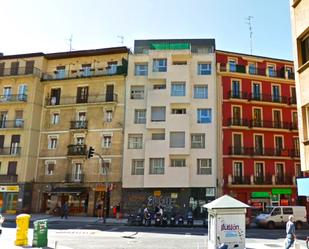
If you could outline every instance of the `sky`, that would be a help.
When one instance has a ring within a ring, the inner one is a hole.
[[[253,54],[256,55],[293,60],[290,15],[290,0],[0,0],[0,21],[1,25],[0,42],[0,51],[6,55],[13,54],[40,52],[44,53],[69,51],[70,47],[69,39],[72,34],[72,50],[79,50],[121,46],[123,45],[133,49],[135,39],[166,39],[189,38],[216,38],[216,49],[250,54],[250,43],[249,28],[245,18],[252,15],[253,41]],[[120,36],[124,37],[122,44]]]

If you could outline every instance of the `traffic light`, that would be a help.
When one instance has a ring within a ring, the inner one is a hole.
[[[87,156],[88,159],[93,157],[94,153],[94,148],[91,146],[90,145]]]

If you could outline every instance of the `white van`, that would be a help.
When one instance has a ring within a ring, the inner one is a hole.
[[[296,227],[296,229],[300,229],[304,226],[303,225],[307,223],[307,219],[306,208],[303,206],[277,206],[271,207],[273,206],[269,207],[266,207],[266,208],[262,213],[257,216],[255,221],[258,226],[262,227],[266,227],[270,229],[272,229],[276,227],[283,227],[285,226],[289,216],[291,215],[295,216],[293,221]]]

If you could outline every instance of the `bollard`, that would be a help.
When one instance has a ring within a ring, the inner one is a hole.
[[[31,216],[27,214],[21,214],[16,217],[16,226],[17,224],[16,236],[15,245],[18,246],[27,246],[28,244],[28,231],[29,227],[30,219]]]

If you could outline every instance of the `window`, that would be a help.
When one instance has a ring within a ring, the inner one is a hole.
[[[111,159],[104,159],[103,164],[103,166],[101,163],[100,168],[100,174],[102,175],[106,175],[108,170],[112,169],[111,168]]]
[[[283,149],[284,145],[283,147],[283,137],[281,136],[275,136],[275,155],[281,155],[281,153]]]
[[[276,76],[275,65],[269,65],[267,66],[268,76],[273,77],[275,77]]]
[[[45,175],[53,175],[53,174],[55,167],[55,161],[46,161],[45,164]]]
[[[131,174],[134,175],[144,175],[144,160],[142,159],[133,159],[132,161],[132,165]]]
[[[90,76],[92,75],[91,66],[91,64],[82,64],[82,68],[81,71],[82,71],[81,75],[85,77]]]
[[[191,148],[205,148],[205,134],[191,134]]]
[[[166,159],[162,158],[150,158],[150,161],[149,174],[164,174],[164,160]]]
[[[264,145],[263,140],[263,136],[261,135],[254,135],[255,152],[256,155],[263,155],[263,143]]]
[[[14,127],[18,128],[19,127],[23,127],[24,122],[23,117],[23,110],[15,110],[15,118]],[[0,115],[0,119],[1,121],[1,117]],[[1,112],[0,114],[1,116]]]
[[[235,125],[240,125],[242,124],[241,115],[241,107],[239,106],[232,106],[232,124]]]
[[[84,145],[85,141],[85,137],[83,136],[79,136],[81,135],[75,137],[75,144],[78,145]]]
[[[273,110],[273,122],[274,128],[281,128],[282,124],[281,126],[281,114],[280,110]]]
[[[153,59],[153,72],[166,72],[167,70],[167,59]]]
[[[138,76],[144,76],[148,75],[148,64],[146,63],[138,63],[140,64],[135,64],[135,75]]]
[[[58,137],[54,136],[49,136],[48,139],[48,149],[56,149],[57,147]]]
[[[184,159],[171,159],[171,165],[169,166],[174,167],[186,167],[186,160]]]
[[[18,175],[17,174],[17,162],[15,161],[10,161],[9,160],[8,165],[7,175],[14,176]]]
[[[131,86],[131,99],[144,99],[144,86]]]
[[[237,178],[240,178],[241,179],[243,175],[243,166],[242,162],[234,162],[233,169],[233,176],[235,180],[235,176]]]
[[[3,90],[4,100],[11,100],[12,96],[12,88],[10,87],[4,87]]]
[[[237,67],[237,63],[235,59],[229,59],[228,61],[229,67],[229,71],[232,72],[236,72]]]
[[[200,175],[211,175],[212,173],[211,159],[197,159],[197,174]]]
[[[259,178],[259,180],[263,180],[264,176],[264,167],[263,163],[255,163],[255,169],[254,173],[256,178]]]
[[[145,124],[146,122],[146,110],[144,109],[135,109],[135,113],[134,122],[136,124]]]
[[[165,133],[152,133],[152,140],[165,140]]]
[[[253,91],[252,98],[255,100],[260,100],[261,96],[260,85],[259,83],[253,83]]]
[[[300,164],[296,164],[295,167],[295,177],[303,177],[303,172],[301,170],[301,165]]]
[[[211,63],[198,63],[198,75],[210,75],[211,73]]]
[[[200,123],[211,123],[211,109],[197,109],[197,122]]]
[[[257,70],[256,65],[255,63],[249,63],[249,74],[253,74],[253,75],[257,74]]]
[[[26,101],[27,100],[28,86],[25,84],[21,84],[20,86],[19,84],[18,93],[18,100],[22,101]]]
[[[87,103],[88,101],[88,97],[89,87],[77,87],[77,94],[76,103]]]
[[[208,86],[206,85],[195,85],[194,88],[194,98],[199,99],[207,99],[208,97]]]
[[[159,90],[166,89],[166,84],[156,84],[154,85],[153,86],[154,91],[155,90]]]
[[[301,50],[302,64],[304,64],[309,61],[309,35],[308,35],[300,42]]]
[[[278,85],[273,85],[272,88],[272,101],[275,102],[280,102],[280,89]]]
[[[65,78],[66,74],[65,66],[57,66],[56,69],[55,73],[56,75],[56,79],[61,79]]]
[[[185,96],[185,83],[181,82],[177,83],[172,83],[171,86],[171,96]]]
[[[117,71],[117,66],[118,62],[116,61],[110,61],[109,63],[108,61],[107,73],[110,74],[115,74]]]
[[[141,134],[129,134],[128,137],[128,149],[142,149],[143,135]]]
[[[104,118],[105,122],[110,123],[108,122],[112,122],[113,115],[113,111],[111,110],[106,110],[105,113]]]
[[[163,122],[167,119],[165,117],[166,115],[166,108],[164,107],[151,107],[151,121],[154,122]]]
[[[232,97],[235,98],[240,98],[240,81],[236,80],[233,80],[232,83]]]
[[[261,109],[259,108],[253,108],[253,126],[256,127],[261,127],[262,125],[262,116]]]
[[[186,109],[184,108],[173,108],[172,110],[172,114],[186,114]]]
[[[110,134],[103,134],[103,139],[102,143],[103,141],[102,146],[104,148],[110,148],[112,143],[112,135]]]
[[[172,64],[175,65],[187,65],[187,61],[173,61]]]
[[[185,132],[170,132],[170,148],[184,148],[185,146]]]
[[[59,123],[60,118],[60,114],[58,113],[52,113],[51,118],[51,124],[53,124],[54,125]]]

